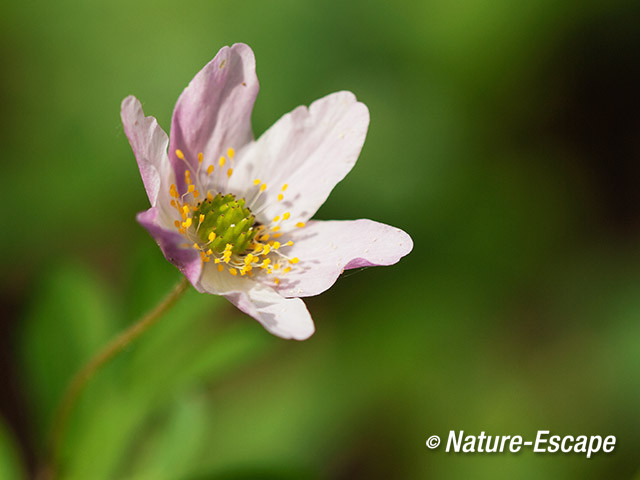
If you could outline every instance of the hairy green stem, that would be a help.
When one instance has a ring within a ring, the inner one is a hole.
[[[77,372],[71,380],[62,399],[55,412],[48,440],[48,457],[44,467],[39,473],[38,478],[47,480],[55,478],[61,445],[70,415],[79,397],[89,381],[97,371],[107,363],[129,344],[140,336],[158,321],[160,317],[170,309],[187,290],[189,283],[187,279],[183,277],[170,293],[151,311],[112,340],[95,355]]]

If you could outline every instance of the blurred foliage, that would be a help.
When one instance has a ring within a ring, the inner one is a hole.
[[[25,471],[18,453],[18,448],[6,426],[2,423],[0,426],[0,478],[5,479],[14,479],[23,478]]]
[[[415,252],[394,267],[347,273],[329,293],[307,301],[318,330],[308,342],[279,341],[221,299],[191,292],[161,322],[93,379],[75,413],[65,446],[65,478],[76,479],[573,478],[631,478],[638,475],[640,376],[640,193],[638,92],[640,39],[637,1],[588,2],[428,1],[278,2],[96,2],[35,0],[0,4],[0,139],[3,149],[0,198],[7,227],[0,239],[2,297],[14,332],[6,342],[12,362],[2,370],[15,373],[2,392],[7,428],[0,428],[0,478],[18,478],[33,465],[56,401],[72,372],[107,340],[158,302],[179,278],[133,215],[148,206],[137,168],[119,121],[120,100],[133,93],[168,132],[173,103],[194,74],[224,45],[242,41],[254,48],[261,87],[252,122],[257,136],[284,113],[335,90],[349,89],[369,106],[372,121],[360,161],[318,213],[317,218],[371,218],[405,228],[415,239]],[[425,438],[453,430],[530,436],[545,428],[559,434],[617,435],[616,453],[587,459],[572,455],[452,455],[425,449]]]

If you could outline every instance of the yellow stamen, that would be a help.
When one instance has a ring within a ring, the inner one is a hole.
[[[255,185],[259,185],[261,182],[261,180],[257,178],[253,181],[254,186]]]
[[[214,170],[214,166],[212,165],[210,165],[210,166],[206,168],[208,169],[206,171],[209,176]]]
[[[232,148],[228,148],[227,153],[229,159],[233,159],[233,158],[235,154],[235,150]]]
[[[227,176],[230,177],[231,177],[233,173],[233,169],[231,168],[229,168],[227,172]]]
[[[180,149],[176,149],[175,151],[176,155],[179,159],[184,160],[185,158],[184,154],[183,153]]]
[[[284,197],[283,196],[281,193],[279,195],[278,193],[277,199],[278,201],[282,201]]]
[[[301,228],[305,227],[306,224],[303,222],[297,222],[295,226],[299,228]]]
[[[265,183],[261,183],[263,184],[260,187],[260,191],[262,192],[266,190],[267,186]]]
[[[274,223],[279,221],[280,220],[280,216],[277,216],[273,218],[273,221]]]
[[[286,191],[288,187],[288,184],[285,183],[282,188],[282,190],[281,188],[282,192]]]
[[[285,212],[283,215],[283,220],[288,220],[290,217],[290,212]]]
[[[297,264],[299,261],[298,257],[295,257],[290,260],[289,260],[291,264]]]
[[[222,272],[224,270],[224,266],[222,264],[218,264],[217,268],[219,272]]]
[[[219,166],[222,167],[225,165],[226,159],[224,156],[221,156],[219,160]]]
[[[193,193],[195,190],[195,186],[192,184],[191,183],[188,187],[188,193]]]
[[[237,274],[237,270],[234,268],[230,268],[229,271],[233,276],[236,276]]]

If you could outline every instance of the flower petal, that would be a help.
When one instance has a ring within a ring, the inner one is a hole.
[[[357,159],[364,142],[369,122],[368,108],[362,103],[358,102],[352,93],[344,91],[331,94],[312,103],[308,109],[302,106],[283,116],[253,144],[244,151],[230,184],[232,191],[239,191],[253,184],[255,178],[267,184],[267,189],[261,194],[258,209],[264,204],[264,212],[257,218],[263,222],[286,211],[290,212],[293,222],[307,222],[324,202],[334,187],[351,170]],[[283,194],[284,200],[279,202],[278,197],[284,184],[288,189]]]
[[[161,188],[162,179],[172,174],[167,154],[168,139],[166,134],[158,124],[153,116],[145,117],[142,107],[138,99],[133,96],[127,96],[121,104],[121,117],[126,135],[134,152],[145,188],[152,207],[156,206],[158,195]]]
[[[258,321],[272,334],[287,339],[303,340],[309,338],[315,331],[313,321],[303,301],[298,298],[285,298],[280,295],[272,288],[244,277],[234,277],[226,271],[220,273],[211,263],[206,265],[197,288],[203,292],[223,295],[238,308]]]
[[[192,248],[182,248],[185,238],[176,231],[164,228],[159,220],[160,215],[157,208],[153,207],[138,214],[136,218],[141,225],[146,228],[158,244],[167,260],[172,263],[185,275],[194,286],[197,286],[202,269],[202,261],[200,256],[196,250]]]
[[[251,114],[259,88],[258,80],[255,71],[255,57],[250,47],[244,44],[235,44],[230,47],[223,47],[217,54],[192,80],[180,96],[173,111],[169,155],[176,172],[176,178],[182,178],[185,168],[184,162],[177,158],[175,151],[180,148],[189,163],[196,167],[198,154],[203,153],[205,167],[215,163],[216,174],[226,179],[226,175],[219,171],[217,162],[220,156],[225,155],[229,147],[238,150],[253,139],[251,124]]]
[[[317,295],[331,287],[344,270],[369,266],[393,265],[412,250],[413,242],[409,235],[397,228],[370,220],[362,219],[350,221],[310,221],[306,227],[291,234],[294,245],[286,250],[287,257],[299,257],[299,262],[291,271],[281,277],[278,292],[285,297],[300,297]]]

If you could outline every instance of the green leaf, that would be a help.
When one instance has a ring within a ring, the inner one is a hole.
[[[19,348],[26,386],[32,405],[37,430],[42,433],[50,420],[51,415],[73,373],[99,349],[113,334],[117,323],[112,300],[104,286],[90,270],[83,266],[70,264],[58,264],[44,273],[28,307],[22,323]]]
[[[22,464],[22,460],[19,455],[18,449],[10,432],[7,428],[2,420],[0,418],[0,479],[14,479],[16,480],[26,478],[24,468]]]

